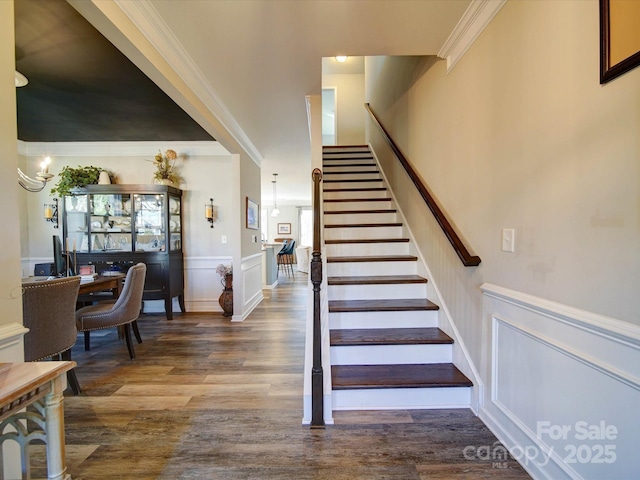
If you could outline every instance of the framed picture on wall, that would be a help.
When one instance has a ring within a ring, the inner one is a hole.
[[[291,234],[291,224],[289,223],[278,223],[277,226],[277,230],[278,234]]]
[[[601,62],[600,77],[600,83],[604,84],[640,65],[640,29],[638,29],[640,12],[640,2],[620,0],[600,0],[600,58]]]
[[[259,204],[254,201],[248,197],[246,197],[246,229],[259,229]]]

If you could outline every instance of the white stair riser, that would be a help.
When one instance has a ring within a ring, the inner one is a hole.
[[[370,168],[368,172],[355,173],[345,174],[339,174],[328,172],[324,172],[322,180],[325,182],[329,180],[354,180],[358,179],[369,180],[377,180],[381,178],[379,172],[375,171],[370,171],[374,169]]]
[[[324,225],[349,224],[387,223],[393,223],[397,222],[397,214],[393,211],[388,213],[369,213],[363,214],[359,213],[355,214],[325,214],[323,218],[324,222]]]
[[[329,175],[336,172],[340,172],[369,171],[377,169],[377,165],[372,162],[368,163],[364,160],[354,160],[352,166],[344,165],[344,166],[336,162],[335,164],[330,164],[328,163],[323,166],[323,179],[325,175]],[[343,162],[346,163],[351,163],[349,162]]]
[[[335,189],[340,189],[363,188],[378,188],[384,186],[384,182],[380,180],[375,181],[349,182],[341,181],[329,183],[323,182],[324,188]]]
[[[347,390],[333,390],[332,395],[333,410],[397,409],[458,408],[469,408],[471,387],[443,387],[441,388],[369,389]]]
[[[339,161],[339,159],[350,158],[366,158],[370,160],[374,160],[371,153],[368,149],[333,149],[327,152],[323,152],[323,161]]]
[[[391,242],[387,243],[360,243],[338,244],[326,244],[326,251],[327,257],[340,256],[359,256],[382,255],[405,255],[410,253],[409,242]]]
[[[382,345],[360,346],[332,346],[330,350],[331,365],[373,365],[396,364],[452,363],[452,346],[449,344],[439,344],[437,345]]]
[[[390,195],[386,189],[382,190],[362,190],[363,186],[361,189],[352,191],[327,192],[323,192],[323,199],[351,199],[374,198],[386,198]],[[334,187],[324,187],[331,189]]]
[[[419,284],[396,284],[374,285],[329,285],[327,291],[329,300],[365,300],[388,299],[417,298],[426,298],[427,294],[426,282]]]
[[[403,232],[401,226],[383,226],[381,227],[348,227],[326,228],[324,230],[324,236],[325,240],[353,239],[358,238],[368,239],[371,238],[402,238]]]
[[[327,263],[327,274],[329,277],[336,276],[369,276],[392,275],[411,275],[416,274],[417,267],[415,261],[403,261],[399,262],[351,262]]]
[[[324,212],[333,211],[356,210],[368,210],[391,209],[391,203],[390,199],[385,201],[362,201],[340,202],[324,202]]]
[[[335,312],[329,313],[329,325],[330,329],[358,329],[381,328],[433,328],[438,327],[438,310],[429,310],[431,311],[377,312]]]

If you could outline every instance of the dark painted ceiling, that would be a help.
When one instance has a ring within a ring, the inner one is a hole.
[[[71,6],[65,0],[15,0],[16,69],[29,79],[28,85],[17,90],[18,139],[29,142],[150,141],[185,141],[214,140],[211,136],[203,129]]]

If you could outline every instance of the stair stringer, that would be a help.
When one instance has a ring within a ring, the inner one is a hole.
[[[465,375],[472,380],[470,407],[473,412],[477,415],[482,404],[484,396],[484,384],[454,321],[434,278],[422,252],[418,247],[416,239],[398,202],[380,162],[371,144],[367,144],[387,188],[388,193],[391,197],[393,208],[397,209],[398,220],[402,222],[402,228],[404,233],[410,240],[409,244],[410,254],[417,256],[417,274],[423,276],[428,279],[427,288],[427,299],[435,303],[440,307],[437,313],[438,319],[438,327],[453,339],[453,363]]]

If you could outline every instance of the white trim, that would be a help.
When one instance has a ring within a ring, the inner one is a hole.
[[[125,142],[26,142],[18,140],[17,149],[19,154],[27,156],[40,156],[44,155],[82,157],[93,157],[152,156],[160,149],[171,148],[188,156],[200,156],[231,155],[218,141],[147,141]]]
[[[438,57],[443,58],[447,60],[447,73],[449,73],[495,16],[504,5],[507,0],[472,0],[472,1],[454,29],[437,54]]]
[[[136,26],[151,44],[213,114],[226,130],[247,153],[259,168],[264,158],[228,110],[222,99],[172,32],[149,0],[139,0],[135,2],[124,0],[114,0],[114,2]]]
[[[0,325],[0,351],[5,350],[14,346],[20,343],[23,336],[30,330],[19,323],[13,322],[4,325]]]
[[[487,296],[491,297],[562,322],[619,342],[632,345],[640,348],[640,326],[583,310],[539,297],[492,284],[486,283],[479,287]]]

